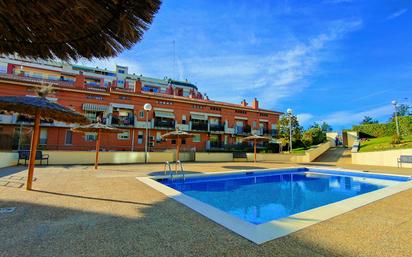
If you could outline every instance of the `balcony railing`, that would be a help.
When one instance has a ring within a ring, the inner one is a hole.
[[[208,124],[206,123],[192,123],[191,129],[193,130],[200,131],[208,131]]]
[[[171,129],[175,129],[175,121],[173,120],[163,120],[155,119],[154,122],[154,127],[156,128]]]
[[[134,118],[132,117],[112,117],[111,124],[117,126],[134,126]]]
[[[276,136],[276,130],[274,129],[270,129],[262,128],[261,127],[260,132],[262,135],[271,136]]]
[[[223,132],[224,130],[225,129],[223,124],[210,124],[210,131],[215,132]]]
[[[213,149],[223,149],[225,146],[223,142],[217,141],[210,141],[210,148]]]
[[[235,134],[242,135],[247,135],[251,133],[251,127],[249,126],[236,126],[235,129]]]

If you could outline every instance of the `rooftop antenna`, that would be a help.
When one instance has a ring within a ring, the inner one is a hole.
[[[175,68],[176,64],[175,59],[176,55],[175,57],[175,40],[173,40],[173,70],[172,77],[176,76],[175,75]]]

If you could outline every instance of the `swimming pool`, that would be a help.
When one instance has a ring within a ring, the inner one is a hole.
[[[348,211],[402,190],[407,185],[412,186],[410,177],[391,175],[374,174],[362,172],[338,170],[298,168],[284,169],[216,174],[180,177],[155,179],[151,181],[158,184],[155,188],[217,222],[257,243],[263,242],[289,233],[307,226]],[[147,184],[154,186],[153,182]]]

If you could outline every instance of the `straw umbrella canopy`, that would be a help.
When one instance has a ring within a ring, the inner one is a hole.
[[[256,135],[253,135],[246,137],[241,140],[245,142],[249,141],[253,141],[254,147],[254,162],[256,162],[256,148],[257,142],[261,142],[268,141],[272,140],[270,138]]]
[[[32,187],[32,182],[33,178],[36,153],[40,130],[40,119],[43,118],[69,123],[78,123],[82,124],[88,122],[87,118],[80,114],[66,107],[48,100],[44,97],[11,96],[0,96],[0,110],[1,110],[34,116],[34,128],[31,141],[30,156],[28,173],[27,184],[26,186],[29,191]]]
[[[152,22],[155,15],[160,7],[161,0],[79,0],[75,1],[59,0],[44,0],[40,1],[0,1],[0,17],[3,22],[0,23],[0,54],[17,54],[21,57],[32,58],[51,59],[58,58],[64,60],[76,60],[80,58],[95,58],[114,57],[125,49],[129,49],[136,43],[141,40],[144,33]]]
[[[195,135],[190,133],[177,129],[176,130],[162,135],[161,137],[164,139],[172,139],[176,140],[176,161],[180,160],[179,159],[180,149],[181,142],[181,139],[191,138]]]
[[[124,131],[125,130],[115,128],[104,124],[98,123],[93,123],[86,125],[77,127],[72,129],[72,131],[77,132],[85,133],[89,132],[93,133],[97,133],[96,148],[95,169],[99,168],[98,167],[99,154],[100,148],[101,134],[104,133],[120,133]]]

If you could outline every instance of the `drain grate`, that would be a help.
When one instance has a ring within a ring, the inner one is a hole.
[[[0,214],[11,213],[15,211],[16,209],[16,207],[3,207],[5,208],[0,208]]]

